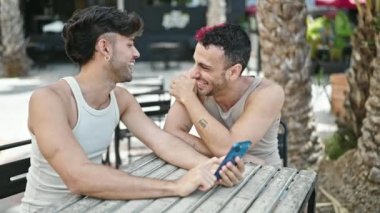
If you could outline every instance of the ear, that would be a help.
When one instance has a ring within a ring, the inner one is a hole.
[[[236,64],[232,66],[227,70],[226,75],[227,75],[227,79],[232,80],[234,80],[240,77],[241,76],[242,68],[241,64]]]
[[[101,57],[106,58],[110,58],[112,54],[112,47],[111,42],[103,37],[100,37],[96,43],[96,44],[95,48],[96,52],[100,53]]]

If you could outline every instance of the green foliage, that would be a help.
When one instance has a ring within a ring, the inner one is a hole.
[[[328,157],[333,160],[337,159],[347,151],[349,150],[357,147],[357,142],[353,134],[353,133],[346,129],[338,129],[334,134],[325,140],[325,152]]]
[[[338,11],[333,19],[325,16],[321,16],[314,19],[308,16],[307,23],[307,40],[311,47],[311,55],[313,59],[316,59],[318,49],[320,48],[328,50],[329,54],[328,58],[321,58],[321,60],[328,61],[330,60],[337,61],[341,60],[343,55],[343,49],[349,46],[350,41],[350,37],[353,33],[353,27],[349,20],[347,15],[342,11]]]

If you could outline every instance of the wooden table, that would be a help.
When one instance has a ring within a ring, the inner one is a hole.
[[[246,167],[245,177],[240,184],[234,187],[228,188],[220,186],[214,188],[207,192],[197,191],[185,198],[175,197],[170,197],[157,199],[125,200],[103,200],[87,197],[68,197],[62,202],[44,209],[42,212],[147,212],[171,212],[175,213],[182,212],[289,212],[300,212],[306,205],[309,201],[308,208],[309,212],[313,212],[315,205],[315,192],[316,172],[309,170],[304,170],[298,171],[292,168],[284,168],[278,169],[271,166],[266,166],[247,164]],[[144,176],[153,178],[168,179],[176,179],[184,174],[185,170],[176,167],[165,162],[158,158],[153,154],[149,154],[120,169],[137,176]]]

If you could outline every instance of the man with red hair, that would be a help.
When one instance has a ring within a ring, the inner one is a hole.
[[[246,67],[249,60],[251,49],[251,44],[247,34],[240,26],[229,24],[218,25],[200,29],[195,36],[197,43],[194,54],[194,66],[185,74],[173,80],[170,87],[170,93],[177,99],[168,114],[165,126],[165,130],[177,136],[190,145],[199,152],[209,156],[222,156],[226,154],[234,142],[250,139],[253,143],[244,161],[278,166],[282,165],[277,146],[277,134],[280,118],[280,113],[284,100],[284,93],[281,87],[270,80],[247,76],[242,76],[242,72]],[[188,133],[193,125],[197,131],[200,137]]]

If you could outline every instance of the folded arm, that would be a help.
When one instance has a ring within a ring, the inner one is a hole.
[[[195,167],[195,166],[208,160],[208,157],[196,151],[189,145],[185,143],[179,138],[168,133],[159,128],[142,110],[135,98],[121,89],[117,95],[124,98],[117,99],[121,113],[121,118],[123,122],[132,133],[136,137],[151,149],[161,158],[170,163],[183,168],[188,169]]]
[[[179,102],[183,105],[189,118],[194,125],[196,129],[203,141],[203,144],[216,156],[222,156],[226,154],[231,146],[234,142],[249,139],[255,144],[263,137],[271,125],[279,116],[284,100],[284,96],[282,88],[278,85],[268,81],[264,81],[267,82],[249,96],[246,102],[244,110],[242,114],[232,127],[228,129],[212,116],[205,108],[195,93],[190,90],[184,95],[175,91],[173,93],[177,100]],[[178,127],[184,126],[178,123],[184,121],[176,118],[183,118],[184,110],[179,110],[179,106],[169,112],[167,123],[167,129],[174,134],[179,135],[184,133],[177,133],[185,130]],[[176,123],[172,126],[169,122]],[[186,91],[184,88],[182,92]]]
[[[189,169],[203,163],[209,158],[204,155],[210,153],[204,145],[204,152],[199,152],[195,149],[193,149],[194,146],[184,142],[185,139],[177,135],[177,137],[164,131],[157,126],[150,118],[145,115],[137,101],[133,97],[125,103],[123,100],[118,101],[122,109],[126,109],[121,112],[123,121],[130,131],[145,144],[150,148],[161,158],[170,163],[183,168]],[[221,173],[222,179],[220,183],[226,186],[231,186],[237,184],[242,178],[245,169],[242,161],[239,161],[237,166],[230,165],[224,168]],[[201,141],[199,138],[186,134],[184,136],[196,141]],[[201,142],[199,142],[196,146],[202,149]],[[124,97],[129,96],[124,93]],[[126,106],[122,105],[126,103]]]
[[[191,134],[188,132],[192,129],[193,124],[189,117],[184,105],[177,101],[171,106],[171,107],[165,121],[164,130],[180,138],[199,152],[210,157],[214,155],[205,144],[203,140],[199,137]]]

